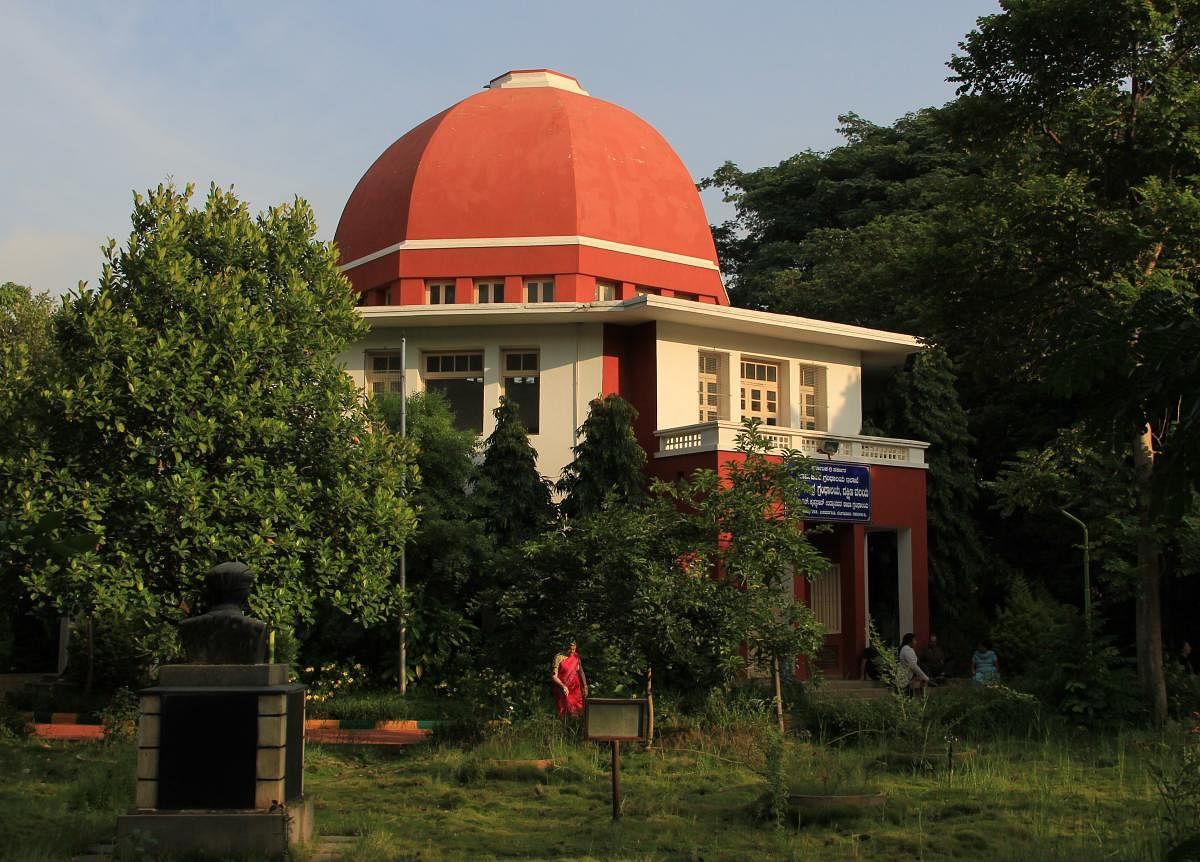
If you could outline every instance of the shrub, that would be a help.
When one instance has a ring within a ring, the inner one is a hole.
[[[13,705],[11,700],[6,697],[0,697],[0,741],[9,741],[27,735],[30,730],[28,724]]]
[[[1042,713],[1041,704],[1035,696],[1000,684],[979,686],[959,686],[940,691],[928,700],[929,719],[937,724],[946,732],[942,735],[951,734],[975,741],[998,738],[1023,737],[1040,734],[1044,728],[1045,717]]]
[[[1165,737],[1150,766],[1150,773],[1161,801],[1163,812],[1161,824],[1167,860],[1197,859],[1200,854],[1200,744],[1193,728],[1190,734],[1179,733]]]
[[[1042,592],[1035,592],[1020,578],[1014,581],[1007,604],[998,614],[994,634],[1002,674],[1018,689],[1027,691],[1073,722],[1089,725],[1116,724],[1134,718],[1142,709],[1137,693],[1136,672],[1132,660],[1122,655],[1101,632],[1100,622],[1096,621],[1090,635],[1078,609],[1058,602]]]
[[[826,744],[861,741],[869,737],[888,737],[897,731],[900,705],[897,698],[892,696],[869,699],[809,697],[799,701],[793,711],[793,720],[796,727],[806,730],[817,740]]]
[[[136,729],[140,714],[140,696],[129,688],[122,687],[115,692],[109,702],[100,712],[99,716],[104,729],[104,740],[107,744],[132,742],[136,736]]]

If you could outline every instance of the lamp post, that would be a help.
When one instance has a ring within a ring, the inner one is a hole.
[[[406,609],[402,607],[399,624],[399,653],[398,657],[399,671],[399,692],[401,696],[406,695],[407,660],[406,649]],[[406,437],[406,413],[407,409],[406,396],[406,338],[402,336],[401,340],[400,415],[400,434],[402,439]],[[406,606],[406,549],[407,541],[401,549],[400,564],[400,588]]]
[[[1062,514],[1080,527],[1083,532],[1083,568],[1084,590],[1084,607],[1085,625],[1090,638],[1092,628],[1090,573],[1090,545],[1088,528],[1084,522],[1065,510],[1059,510]]]

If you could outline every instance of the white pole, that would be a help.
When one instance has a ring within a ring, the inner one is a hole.
[[[406,651],[406,611],[402,611],[400,618],[399,631],[399,694],[406,695],[407,660]],[[400,432],[402,439],[406,437],[407,432],[406,423],[407,400],[406,387],[406,337],[401,338],[401,368],[400,391],[401,404],[400,421]],[[402,593],[406,592],[406,544],[401,548],[400,569],[400,586]]]

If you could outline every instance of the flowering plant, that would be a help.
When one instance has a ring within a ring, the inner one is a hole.
[[[363,688],[368,681],[367,673],[361,664],[339,665],[336,661],[313,666],[305,667],[301,673],[301,681],[308,686],[305,697],[308,704],[324,704],[336,696],[346,694]]]

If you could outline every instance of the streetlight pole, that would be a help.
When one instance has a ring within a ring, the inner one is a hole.
[[[1086,629],[1090,637],[1092,626],[1090,572],[1090,545],[1088,528],[1084,522],[1065,510],[1059,510],[1062,514],[1080,527],[1083,532],[1083,567],[1084,589],[1084,612]]]
[[[401,610],[399,625],[399,692],[401,696],[406,695],[407,683],[406,622],[406,607],[407,603],[406,586],[406,543],[401,547],[400,566],[400,587],[404,604]],[[401,337],[400,416],[400,433],[402,440],[407,434],[406,422],[407,418],[406,371],[406,337]]]

